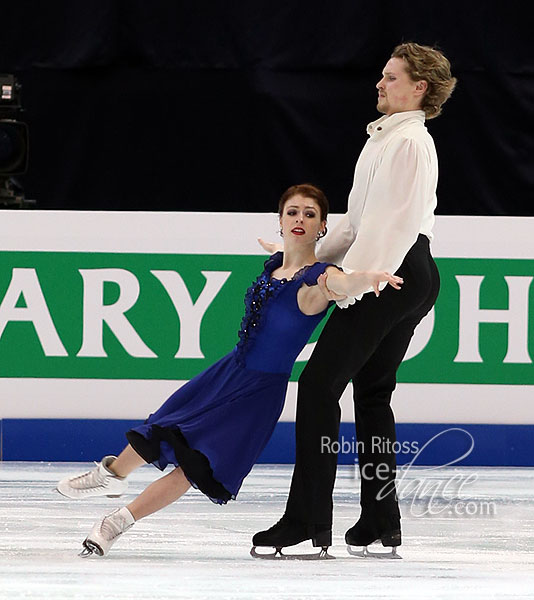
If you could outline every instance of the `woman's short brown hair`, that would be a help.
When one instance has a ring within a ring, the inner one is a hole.
[[[421,108],[425,113],[427,119],[436,118],[441,112],[441,107],[451,95],[457,82],[456,78],[452,76],[450,63],[440,50],[427,46],[423,46],[412,42],[397,45],[390,57],[403,59],[406,64],[406,70],[413,81],[423,80],[427,82],[428,88],[422,100]]]
[[[299,195],[304,196],[302,197],[313,199],[319,207],[321,221],[326,221],[329,209],[329,204],[325,194],[320,189],[313,185],[308,183],[291,186],[282,195],[279,202],[279,215],[282,216],[285,204],[288,200],[294,196]]]

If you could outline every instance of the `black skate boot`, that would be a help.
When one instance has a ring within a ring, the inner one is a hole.
[[[328,525],[308,525],[299,521],[291,519],[284,515],[279,522],[266,531],[256,533],[253,537],[251,555],[256,558],[271,559],[292,559],[311,560],[336,558],[328,554],[328,548],[331,544],[332,540],[331,527]],[[296,554],[288,555],[282,553],[282,548],[298,544],[310,539],[314,547],[321,547],[321,551],[316,554]],[[256,547],[275,547],[275,553],[261,554],[256,552]]]
[[[362,558],[366,557],[396,559],[403,558],[397,553],[396,548],[402,544],[401,538],[400,519],[395,519],[391,522],[387,523],[379,519],[367,519],[361,516],[357,523],[345,533],[345,539],[349,554]],[[368,550],[367,546],[379,540],[384,547],[390,547],[393,549],[388,553],[382,553],[372,552]],[[351,546],[357,546],[364,548],[360,551],[352,550]]]

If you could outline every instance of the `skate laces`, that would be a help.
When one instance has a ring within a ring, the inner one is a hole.
[[[110,541],[114,539],[130,528],[133,524],[127,524],[125,519],[119,514],[119,509],[104,518],[100,526],[100,531],[103,537],[108,541]]]
[[[269,530],[269,531],[273,530],[277,530],[277,529],[285,526],[290,524],[290,519],[284,515],[279,519],[279,521],[272,526]]]
[[[81,490],[92,489],[100,487],[106,487],[106,483],[107,475],[102,473],[99,467],[99,464],[95,462],[96,468],[88,472],[73,478],[70,481],[70,485],[75,488]]]

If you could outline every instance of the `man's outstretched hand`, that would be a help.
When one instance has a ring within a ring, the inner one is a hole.
[[[393,275],[387,272],[365,272],[364,274],[377,297],[380,295],[379,283],[386,282],[390,285],[397,290],[401,290],[401,285],[405,282],[401,277]]]
[[[375,271],[353,272],[349,274],[341,273],[333,272],[331,274],[334,279],[331,283],[332,287],[343,288],[348,290],[346,294],[357,296],[371,287],[377,297],[380,295],[379,283],[386,282],[396,290],[400,290],[403,283],[404,283],[402,278],[386,272],[379,272]],[[326,271],[317,280],[319,288],[326,299],[336,301],[345,299],[348,295],[342,295],[332,290],[328,287],[328,279],[329,275]]]

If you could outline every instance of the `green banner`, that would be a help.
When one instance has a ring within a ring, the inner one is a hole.
[[[431,338],[422,352],[402,365],[399,371],[399,381],[413,383],[513,384],[530,385],[534,384],[534,370],[532,362],[534,355],[534,287],[532,283],[534,268],[534,260],[502,259],[443,259],[436,259],[439,269],[441,281],[441,290],[435,309],[435,323]]]
[[[0,377],[131,379],[189,379],[229,351],[236,342],[243,310],[244,293],[262,267],[265,256],[52,252],[29,252],[1,251],[0,256]],[[416,383],[461,383],[534,384],[534,371],[531,358],[534,354],[532,305],[534,260],[470,259],[437,259],[442,285],[433,325],[417,354],[402,364],[398,381]],[[304,365],[297,363],[292,379],[297,378]],[[317,340],[318,329],[311,340]]]

